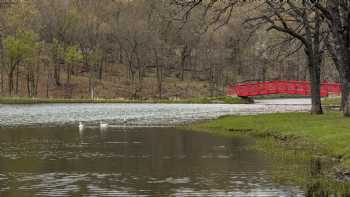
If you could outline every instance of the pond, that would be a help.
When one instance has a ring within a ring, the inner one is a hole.
[[[264,155],[249,148],[254,141],[248,138],[227,138],[215,136],[205,133],[184,131],[180,129],[170,128],[135,128],[131,129],[111,128],[101,130],[93,127],[80,131],[76,127],[56,128],[0,128],[0,196],[128,196],[250,196],[303,196],[304,194],[298,187],[278,184],[274,183],[271,179],[270,169],[272,165]]]
[[[316,184],[305,187],[304,183],[299,186],[287,181],[276,181],[276,172],[281,177],[293,173],[296,167],[308,170],[309,165],[308,161],[291,163],[288,159],[286,164],[281,165],[266,154],[252,148],[256,141],[247,137],[226,138],[205,133],[185,131],[174,126],[191,122],[216,118],[223,115],[253,114],[279,112],[307,111],[310,105],[302,100],[293,100],[283,101],[273,100],[273,102],[264,101],[253,105],[195,104],[70,104],[10,105],[0,105],[0,196],[115,196],[282,196],[308,196],[323,187]],[[99,129],[100,120],[108,124],[109,128]],[[84,129],[80,131],[77,124],[81,121],[84,125]],[[308,172],[302,172],[306,177]]]

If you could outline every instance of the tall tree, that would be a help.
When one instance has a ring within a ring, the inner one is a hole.
[[[350,2],[343,0],[329,0],[325,3],[316,1],[315,5],[323,14],[327,21],[328,26],[331,33],[327,41],[328,45],[327,45],[331,55],[334,61],[338,68],[339,74],[342,80],[343,89],[342,94],[342,108],[345,116],[350,117],[350,58]]]
[[[311,99],[312,101],[311,114],[323,114],[321,103],[320,90],[320,67],[322,59],[323,49],[321,44],[322,36],[322,18],[319,11],[304,1],[295,3],[291,1],[280,1],[264,0],[264,6],[258,6],[266,8],[258,14],[260,15],[249,19],[246,21],[250,22],[254,21],[256,28],[268,25],[268,30],[275,30],[283,33],[289,36],[289,40],[299,40],[304,47],[305,52],[308,62],[307,64],[311,82]],[[210,19],[210,24],[219,24],[218,27],[225,25],[231,20],[232,14],[237,5],[241,3],[241,1],[221,1],[211,0],[207,1],[199,0],[172,0],[175,4],[182,8],[184,20],[187,20],[192,14],[197,7],[202,7],[204,15],[208,15]]]

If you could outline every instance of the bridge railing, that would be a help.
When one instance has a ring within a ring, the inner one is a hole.
[[[262,95],[281,94],[298,95],[309,96],[311,93],[311,86],[309,81],[295,81],[293,80],[289,81],[272,81],[260,82],[244,83],[227,86],[227,96],[233,96],[235,95],[243,97],[256,96]],[[321,90],[320,92],[322,97],[328,96],[331,93],[335,95],[341,95],[341,84],[325,82],[321,84]]]

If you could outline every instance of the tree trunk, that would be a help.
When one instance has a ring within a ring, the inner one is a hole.
[[[158,54],[156,50],[156,49],[154,50],[156,69],[157,78],[158,90],[158,98],[161,99],[162,99],[162,93],[163,77],[163,69],[159,64]]]
[[[320,62],[317,56],[315,57],[316,56],[310,54],[310,51],[307,52],[309,64],[309,68],[311,87],[311,103],[312,105],[311,110],[311,114],[323,114],[323,112],[321,104],[320,87],[321,87],[320,72]]]
[[[346,89],[348,90],[342,92],[345,93],[346,93],[346,97],[342,97],[347,99],[348,100],[344,101],[345,102],[344,105],[343,113],[345,117],[350,117],[350,101],[349,97],[350,99],[349,95],[350,97],[349,92],[350,94],[349,88],[349,84],[347,85],[348,87]]]
[[[15,95],[18,95],[19,89],[19,66],[16,66],[16,82],[15,91]]]
[[[314,114],[323,114],[323,112],[321,104],[320,87],[320,80],[319,78],[315,78],[311,80],[311,98],[312,104],[311,113]]]
[[[2,36],[2,32],[0,32],[0,78],[1,76],[0,85],[0,89],[2,95],[4,91],[4,73],[3,69],[5,65],[4,64],[4,54],[3,47]]]
[[[46,97],[49,98],[49,91],[50,77],[50,73],[51,72],[47,71],[47,75],[46,88]]]
[[[323,56],[322,50],[320,46],[321,41],[320,37],[321,21],[320,13],[317,11],[315,11],[315,26],[313,32],[309,22],[309,20],[307,15],[304,16],[304,20],[306,37],[308,44],[305,45],[305,52],[307,56],[311,85],[311,103],[312,105],[311,110],[311,114],[323,114],[321,103],[321,98],[320,93],[321,85],[320,72],[322,60],[322,54]],[[304,13],[307,14],[307,12]]]
[[[0,83],[0,89],[2,95],[4,91],[4,76],[3,71],[4,70],[0,69],[0,78],[1,76]]]
[[[27,78],[26,76],[27,80],[27,96],[30,97],[31,96],[30,85],[30,80],[29,71],[27,74]]]
[[[182,52],[181,63],[181,70],[180,77],[181,81],[184,81],[184,76],[186,64],[188,50],[188,46],[186,45],[185,45]]]
[[[35,73],[33,76],[34,78],[33,83],[34,81],[33,86],[34,84],[33,90],[34,88],[34,96],[37,97],[38,93],[38,88],[39,80],[39,76],[35,77]]]
[[[67,84],[70,84],[71,76],[71,71],[72,73],[71,69],[71,65],[69,63],[67,66]]]
[[[11,68],[10,72],[8,74],[8,87],[9,95],[12,96],[14,86],[13,82],[14,68]]]
[[[98,74],[99,80],[102,80],[103,76],[103,66],[104,64],[102,60],[99,66],[99,73]]]
[[[57,86],[61,86],[60,77],[60,66],[59,64],[55,64],[54,69],[54,75],[55,83]]]
[[[350,76],[347,74],[345,77],[344,81],[343,81],[342,98],[343,115],[346,117],[350,117]]]

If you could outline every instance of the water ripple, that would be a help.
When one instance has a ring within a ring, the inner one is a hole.
[[[160,126],[181,124],[194,121],[210,119],[225,115],[256,114],[262,113],[283,112],[306,111],[309,109],[309,105],[269,105],[265,104],[245,105],[208,104],[44,104],[40,105],[0,105],[0,127],[31,126],[53,126],[72,125],[77,124],[78,121],[82,121],[92,125],[97,125],[101,119],[117,127],[133,126],[136,127],[154,126],[155,125]],[[124,120],[128,120],[126,124]]]

